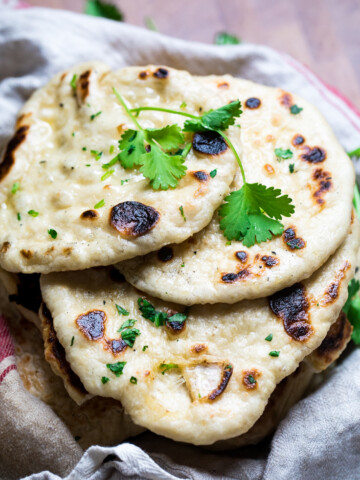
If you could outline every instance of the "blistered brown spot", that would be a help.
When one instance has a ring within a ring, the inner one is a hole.
[[[15,152],[24,141],[28,133],[30,127],[27,124],[18,128],[12,138],[8,143],[5,150],[0,166],[0,181],[4,179],[4,177],[8,174],[15,162]]]
[[[313,173],[313,178],[316,183],[318,188],[313,194],[314,198],[315,198],[317,203],[321,205],[325,203],[323,197],[332,187],[331,176],[330,172],[325,171],[320,168],[316,168]]]
[[[7,241],[3,243],[0,251],[2,253],[6,253],[9,249],[11,245],[10,242]]]
[[[243,375],[242,381],[243,385],[249,390],[253,390],[257,388],[258,387],[257,378],[261,376],[261,373],[256,369],[250,369],[252,370],[247,370],[242,372],[242,377]]]
[[[315,146],[310,148],[311,147],[305,146],[304,149],[305,153],[301,155],[301,158],[306,161],[310,163],[315,163],[315,164],[323,162],[326,158],[326,152],[323,148]]]
[[[193,148],[198,152],[209,155],[215,155],[219,154],[223,152],[228,148],[226,143],[222,136],[216,132],[210,131],[206,132],[198,132],[194,134],[192,142]]]
[[[279,264],[279,259],[275,258],[277,257],[270,256],[266,256],[266,255],[261,258],[261,259],[266,267],[271,268],[276,265]]]
[[[72,247],[64,247],[62,251],[63,255],[68,256],[72,253]]]
[[[334,281],[327,288],[321,301],[321,306],[327,305],[332,303],[336,300],[339,295],[342,281],[345,276],[345,272],[350,268],[350,264],[346,261],[343,266],[340,270],[336,275]]]
[[[335,323],[330,328],[325,338],[319,347],[315,351],[311,357],[315,357],[315,367],[322,370],[338,358],[350,339],[352,331],[352,327],[344,312],[341,312]]]
[[[104,334],[105,324],[106,320],[106,316],[105,312],[98,310],[93,310],[88,312],[77,317],[76,323],[83,334],[90,340],[99,340],[103,338]]]
[[[122,134],[124,132],[125,128],[126,125],[124,124],[120,124],[117,126],[117,130],[119,134]]]
[[[142,80],[146,79],[149,75],[149,72],[147,71],[141,71],[138,76],[140,76],[138,77]]]
[[[237,251],[235,254],[236,258],[242,262],[242,263],[246,263],[248,256],[247,252],[243,251]]]
[[[114,340],[106,340],[106,343],[111,350],[114,355],[116,355],[122,352],[127,348],[127,344],[121,339],[118,339]]]
[[[250,271],[246,268],[237,273],[233,273],[223,274],[221,278],[224,283],[233,283],[238,280],[242,280],[247,278],[250,274]]]
[[[97,218],[99,214],[98,213],[97,211],[93,210],[85,210],[80,216],[81,219],[93,220]]]
[[[57,375],[60,375],[68,385],[75,389],[81,396],[86,397],[87,392],[80,379],[72,370],[67,360],[66,361],[65,350],[58,340],[53,325],[53,320],[50,312],[44,303],[41,305],[41,315],[43,326],[43,333],[45,348],[45,359],[51,364]]]
[[[48,255],[52,253],[55,249],[55,247],[53,246],[49,248],[44,252],[44,255]]]
[[[274,174],[275,171],[273,167],[269,164],[265,164],[264,167],[265,171],[269,174],[272,175],[270,174]]]
[[[218,387],[211,392],[208,396],[207,398],[210,400],[214,400],[223,393],[227,386],[232,374],[233,370],[233,366],[229,364],[224,367],[223,372],[222,378]]]
[[[174,335],[182,333],[185,330],[186,326],[186,320],[183,322],[171,321],[171,316],[170,318],[166,320],[165,325],[169,333],[170,333]]]
[[[32,274],[26,274],[18,273],[17,276],[17,293],[9,295],[9,301],[13,302],[26,308],[34,312],[38,313],[41,303],[42,299],[39,280],[41,275],[36,273]]]
[[[21,249],[20,253],[24,258],[28,259],[32,258],[33,254],[34,253],[30,250]]]
[[[292,96],[290,93],[286,92],[282,92],[281,96],[280,97],[280,102],[282,105],[290,108],[293,104],[293,101]]]
[[[245,107],[249,109],[256,109],[260,107],[261,105],[261,101],[259,98],[253,97],[249,97],[245,102]]]
[[[226,89],[230,87],[228,86],[230,86],[228,82],[220,82],[222,83],[218,83],[217,86],[218,88],[222,88]]]
[[[163,262],[167,262],[171,260],[173,257],[174,256],[173,251],[171,247],[165,246],[160,249],[157,254],[159,260]]]
[[[16,121],[16,127],[17,129],[20,128],[25,120],[26,119],[32,116],[32,113],[30,112],[26,112],[28,113],[24,113],[19,116]]]
[[[296,237],[296,231],[294,227],[289,227],[291,228],[286,229],[283,234],[283,240],[289,248],[289,249],[293,250],[300,249],[304,248],[306,244],[304,240],[300,237]]]
[[[210,177],[208,173],[205,171],[196,171],[191,173],[194,177],[194,178],[200,182],[204,183],[208,181]]]
[[[67,74],[67,72],[65,72],[61,75],[60,80],[61,81],[63,81]]]
[[[77,82],[76,88],[78,99],[80,99],[83,103],[89,94],[89,87],[90,83],[89,79],[91,74],[91,70],[87,70],[81,74]]]
[[[305,142],[305,138],[301,135],[299,134],[295,134],[292,140],[292,145],[296,147],[297,146],[301,145]]]
[[[168,78],[169,74],[169,71],[167,69],[160,67],[153,73],[153,76],[159,79],[163,79]]]
[[[110,218],[110,224],[122,235],[129,238],[135,238],[143,235],[149,232],[158,222],[160,218],[159,212],[152,207],[135,201],[126,201],[116,205],[111,209]]]
[[[286,333],[297,341],[306,341],[312,333],[308,312],[309,308],[309,303],[306,296],[306,291],[304,286],[300,284],[296,284],[291,287],[284,289],[270,297],[269,298],[269,306],[273,313],[278,317],[282,319]]]
[[[208,349],[207,345],[203,344],[196,344],[192,346],[191,349],[192,352],[198,354],[203,352],[207,350]]]

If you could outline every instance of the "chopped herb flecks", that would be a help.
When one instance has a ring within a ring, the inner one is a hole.
[[[54,239],[56,239],[58,234],[57,235],[57,231],[53,229],[49,229],[48,232],[49,235]]]
[[[148,346],[149,345],[144,345],[142,349],[143,353],[144,352],[147,350]]]
[[[129,315],[129,312],[125,309],[117,304],[114,305],[116,305],[117,313],[118,311],[119,315],[123,315],[125,316]]]
[[[20,183],[19,182],[15,182],[12,187],[11,189],[11,193],[14,194],[18,191],[20,187]]]
[[[160,369],[162,374],[164,375],[166,371],[171,370],[169,369],[179,368],[179,365],[174,363],[172,363],[166,364],[164,363],[160,365]]]
[[[273,338],[273,334],[272,333],[268,335],[265,339],[265,340],[270,342],[270,340],[271,342]]]
[[[256,380],[252,375],[248,375],[247,378],[250,384],[256,384]]]
[[[130,383],[135,384],[137,384],[137,378],[133,376],[131,376],[130,381]]]
[[[17,216],[17,220],[20,221],[21,221],[21,215],[18,211]]]
[[[182,204],[179,208],[180,213],[186,223],[187,220],[186,219],[186,216],[185,216],[183,207]]]
[[[217,169],[215,169],[210,172],[210,177],[213,178],[217,175]]]
[[[77,76],[77,74],[74,74],[72,77],[71,82],[70,80],[70,85],[73,90],[77,89],[76,88]]]
[[[91,122],[93,120],[102,113],[102,111],[98,111],[97,113],[91,115],[90,118]]]
[[[123,370],[127,362],[115,362],[117,363],[110,364],[106,364],[106,366],[111,372],[115,374],[116,377],[119,377],[122,373],[123,375]]]
[[[104,375],[101,379],[101,381],[104,385],[105,384],[111,380],[107,377],[105,376]]]
[[[295,115],[300,113],[303,109],[304,108],[299,107],[295,104],[290,107],[290,112]]]
[[[39,214],[40,213],[34,210],[29,210],[27,213],[32,216],[35,217],[37,217]]]
[[[73,335],[71,341],[70,346],[72,347],[73,346],[75,337]]]
[[[105,200],[103,199],[101,200],[97,203],[95,204],[93,208],[96,209],[103,207],[105,204]]]
[[[294,163],[290,163],[292,164],[289,164],[289,171],[290,173],[294,173]]]
[[[103,181],[110,177],[115,171],[116,170],[112,169],[104,173],[101,177],[101,181]]]
[[[92,150],[90,150],[90,153],[94,156],[96,161],[98,161],[101,157],[103,153],[102,151]]]
[[[289,149],[276,148],[274,151],[277,158],[278,159],[289,159],[293,157],[293,152]]]
[[[269,351],[269,356],[275,357],[279,357],[280,353],[280,351],[271,351],[270,353]]]

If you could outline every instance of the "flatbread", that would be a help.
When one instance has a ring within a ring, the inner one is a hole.
[[[41,89],[35,92],[24,106],[18,119],[14,136],[9,142],[0,165],[0,265],[7,271],[27,273],[82,269],[95,266],[111,264],[156,250],[168,243],[181,242],[207,225],[228,191],[237,167],[235,158],[228,148],[217,155],[205,155],[191,150],[186,159],[187,172],[176,188],[165,191],[152,189],[138,169],[125,170],[119,163],[113,166],[114,172],[108,179],[100,180],[106,172],[102,167],[118,153],[118,140],[126,129],[135,127],[111,89],[114,85],[131,107],[151,105],[176,109],[185,101],[187,112],[193,114],[222,106],[218,97],[187,72],[153,66],[143,67],[129,67],[112,73],[106,65],[99,63],[87,63],[73,68],[57,76]],[[144,128],[158,128],[177,123],[181,125],[186,118],[159,112],[145,112],[138,118]],[[230,127],[229,134],[237,148],[241,152],[238,127]],[[77,78],[75,92],[70,84],[74,74]],[[213,179],[208,173],[216,168],[218,173]],[[57,238],[53,239],[48,230],[57,231]],[[12,194],[12,186],[18,183],[20,188]],[[102,199],[106,204],[102,207],[94,208]]]
[[[111,269],[94,269],[86,271],[42,275],[40,281],[43,298],[53,318],[55,331],[66,352],[67,360],[89,393],[119,399],[135,423],[175,440],[205,445],[240,435],[248,431],[261,415],[277,384],[296,369],[302,360],[321,344],[332,324],[336,320],[347,297],[347,285],[354,272],[359,241],[359,222],[354,218],[350,233],[341,247],[310,279],[277,293],[268,299],[245,301],[235,305],[196,306],[189,308],[187,321],[182,324],[169,320],[165,326],[158,327],[141,316],[137,300],[143,295],[125,282],[115,281]],[[132,348],[126,346],[118,331],[124,321],[130,318],[137,320],[135,326],[141,331]],[[170,318],[176,312],[183,312],[183,307],[147,298],[157,308],[167,312]],[[116,304],[127,310],[127,316],[117,314]],[[124,371],[117,376],[113,370],[122,366]],[[272,333],[271,341],[264,340]],[[103,382],[102,377],[110,379]]]
[[[291,217],[282,219],[284,234],[271,240],[248,248],[236,241],[227,242],[219,226],[219,217],[216,212],[209,226],[183,243],[166,247],[166,256],[163,251],[122,263],[119,268],[129,282],[140,290],[167,301],[171,301],[186,305],[224,302],[232,304],[241,300],[263,297],[307,278],[322,265],[344,240],[350,224],[354,177],[354,170],[351,162],[323,117],[316,108],[300,97],[275,88],[266,87],[247,81],[226,76],[201,78],[201,82],[225,103],[236,98],[241,100],[244,110],[239,122],[241,126],[242,159],[248,183],[257,182],[280,189],[291,197],[295,206],[295,212]],[[292,159],[277,161],[275,148],[290,149],[293,154]],[[242,179],[238,173],[231,189],[236,190],[242,186]],[[292,114],[289,107],[296,105],[303,109],[299,114]],[[291,163],[294,169],[292,174],[288,168]]]

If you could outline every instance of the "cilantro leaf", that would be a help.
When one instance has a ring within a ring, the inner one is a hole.
[[[300,113],[303,109],[302,107],[297,107],[299,106],[295,104],[291,106],[290,109],[291,114],[296,115]]]
[[[226,32],[220,32],[218,33],[217,33],[214,39],[215,46],[216,45],[233,45],[241,43],[241,41],[237,36],[230,34]]]
[[[125,169],[132,168],[136,165],[140,164],[139,160],[141,156],[146,153],[145,144],[145,135],[143,131],[130,129],[126,130],[119,141],[119,149],[122,151],[114,158],[117,158]]]
[[[276,148],[274,151],[277,158],[280,159],[289,159],[293,157],[293,152],[289,149]]]
[[[136,320],[134,319],[128,319],[122,324],[118,331],[119,332],[127,328],[133,327],[136,322]]]
[[[167,321],[169,322],[173,322],[182,323],[187,319],[187,315],[183,313],[176,313],[170,317],[168,317]]]
[[[205,113],[197,119],[190,119],[185,121],[183,131],[186,132],[197,132],[211,130],[226,130],[227,128],[235,123],[235,118],[239,117],[242,113],[240,100],[236,100],[215,110],[211,110]]]
[[[123,21],[123,15],[121,11],[116,7],[116,5],[99,0],[87,0],[85,7],[85,13],[89,15],[111,19],[117,21]]]
[[[172,363],[166,364],[164,363],[160,365],[161,373],[164,375],[166,371],[170,370],[175,368],[175,369],[179,368],[179,365],[174,363]]]
[[[350,158],[354,157],[356,158],[360,158],[360,147],[358,148],[353,150],[349,152],[347,152],[347,153]]]
[[[278,221],[284,216],[290,216],[294,211],[294,207],[291,203],[291,199],[286,195],[281,195],[281,190],[273,187],[267,187],[257,183],[251,184],[245,183],[241,189],[233,192],[225,198],[225,202],[219,210],[220,219],[220,227],[224,232],[225,237],[229,240],[235,240],[242,241],[244,245],[248,247],[272,238],[272,235],[280,235],[283,231],[283,225]]]
[[[58,234],[56,230],[52,229],[48,229],[48,234],[54,239],[56,239]]]
[[[119,314],[120,315],[128,316],[129,314],[129,312],[125,309],[117,304],[115,304],[117,311]]]
[[[110,364],[106,364],[106,366],[110,371],[114,373],[116,377],[119,377],[123,372],[123,370],[127,362],[115,362],[117,363]]]
[[[160,311],[156,310],[154,306],[149,302],[145,299],[139,297],[138,302],[139,308],[142,314],[142,317],[151,321],[157,327],[164,325],[166,320],[168,317],[167,313]]]
[[[170,187],[174,188],[178,185],[178,180],[184,176],[187,168],[184,164],[185,159],[179,155],[170,155],[162,151],[156,144],[152,144],[150,152],[143,154],[140,158],[140,162],[142,166],[139,171],[147,178],[148,178],[153,189],[157,190],[159,189],[166,190]]]
[[[123,340],[126,344],[132,348],[135,342],[137,336],[139,336],[141,332],[140,331],[139,329],[133,328],[128,328],[121,331],[121,336]]]
[[[182,130],[180,126],[176,124],[168,125],[163,128],[157,129],[149,129],[151,128],[145,130],[146,134],[146,139],[150,142],[154,140],[165,150],[170,150],[178,148],[180,144],[184,143],[184,135],[182,134]]]

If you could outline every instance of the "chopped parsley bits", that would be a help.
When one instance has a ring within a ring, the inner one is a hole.
[[[135,319],[128,319],[123,323],[118,331],[119,332],[120,332],[125,329],[131,327],[135,324],[137,320]]]
[[[185,216],[183,207],[182,204],[179,208],[180,213],[186,223],[186,216]]]
[[[271,342],[273,338],[273,334],[272,333],[268,335],[265,339],[265,340],[270,342],[270,340]]]
[[[92,121],[102,113],[102,111],[98,111],[97,113],[93,114],[90,116],[90,120]]]
[[[135,384],[137,384],[137,378],[133,376],[131,376],[130,381],[130,383]]]
[[[358,148],[357,148],[349,152],[347,152],[347,153],[350,158],[354,157],[356,158],[360,158],[360,147]]]
[[[270,353],[269,351],[269,356],[274,357],[279,357],[280,353],[280,351],[271,351]]]
[[[75,132],[72,132],[72,136],[75,137]]]
[[[105,204],[105,200],[103,199],[101,200],[97,203],[95,204],[93,208],[96,209],[103,207]]]
[[[213,178],[217,175],[217,169],[215,169],[210,172],[210,177]]]
[[[181,265],[182,268],[186,266],[185,265],[183,262]]]
[[[179,365],[174,363],[172,363],[166,364],[164,363],[160,365],[160,369],[162,374],[164,375],[167,371],[171,369],[175,369],[179,368]]]
[[[56,239],[58,234],[56,230],[52,229],[50,229],[49,228],[48,233],[53,239]]]
[[[294,163],[290,163],[292,164],[289,164],[289,171],[291,174],[294,173],[294,167],[295,167]]]
[[[304,108],[299,107],[295,104],[291,106],[290,109],[291,114],[294,114],[295,115],[300,113],[303,109]]]
[[[248,375],[247,378],[250,384],[256,384],[256,380],[252,375]]]
[[[74,74],[72,77],[71,82],[70,80],[70,85],[73,90],[77,89],[76,88],[77,76],[77,74]]]
[[[101,379],[101,381],[104,385],[105,384],[111,380],[107,377],[105,376],[104,375]]]
[[[139,308],[142,314],[142,317],[151,321],[157,327],[164,325],[166,320],[169,316],[164,312],[156,310],[154,306],[149,302],[145,299],[139,297],[138,302]]]
[[[37,217],[39,214],[40,213],[36,211],[31,209],[31,211],[30,209],[27,213],[32,216],[35,217]]]
[[[112,154],[113,153],[115,149],[114,145],[111,145],[109,149],[109,153]]]
[[[87,149],[87,147],[82,147],[82,151],[86,151]]]
[[[125,180],[121,180],[121,185],[125,185],[123,184],[126,183],[130,180],[126,179]]]
[[[17,216],[17,220],[20,221],[21,221],[21,215],[18,211]]]
[[[94,156],[96,161],[98,161],[101,157],[103,153],[102,151],[92,150],[90,150],[90,153]]]
[[[75,337],[73,335],[70,343],[71,348],[73,346]]]
[[[232,370],[233,369],[232,365],[227,365],[225,368],[225,370]]]
[[[144,345],[142,349],[143,353],[144,352],[147,350],[148,346],[149,345]]]
[[[186,102],[184,101],[183,101],[180,106],[180,108],[186,108],[187,106]]]
[[[281,159],[289,159],[293,157],[293,152],[289,149],[276,148],[274,151],[278,161],[281,161]]]
[[[215,37],[214,42],[216,45],[233,45],[241,43],[240,39],[234,35],[230,34],[226,32],[219,32],[221,33],[217,33]]]
[[[11,193],[14,194],[18,191],[20,187],[20,183],[19,182],[15,182],[12,187],[11,189]]]
[[[116,170],[112,169],[104,173],[101,177],[101,181],[103,181],[110,177],[115,171]]]
[[[136,321],[135,319],[128,319],[123,323],[118,331],[119,332],[121,332],[121,336],[123,340],[128,346],[132,348],[135,342],[137,336],[139,336],[141,332],[136,328],[130,328],[133,327]]]
[[[122,315],[126,316],[129,315],[129,312],[125,309],[117,304],[115,304],[117,311],[120,314],[118,315]]]
[[[127,362],[115,362],[117,363],[110,364],[106,364],[106,366],[111,372],[115,374],[116,377],[118,377],[123,374],[123,370]]]

